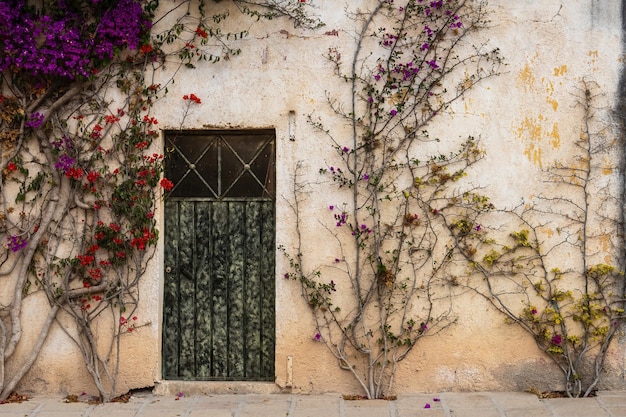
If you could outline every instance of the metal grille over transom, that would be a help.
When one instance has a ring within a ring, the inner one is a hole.
[[[274,381],[275,317],[275,132],[271,130],[227,130],[223,131],[172,131],[166,133],[167,158],[165,176],[176,184],[165,198],[165,271],[163,325],[163,378],[168,379],[205,380],[249,380]]]
[[[200,132],[167,135],[168,161],[165,175],[176,184],[168,197],[205,197],[214,199],[233,198],[274,198],[274,156],[275,136],[273,130],[256,131],[217,132],[209,134]]]

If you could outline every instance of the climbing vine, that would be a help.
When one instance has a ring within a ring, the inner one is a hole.
[[[502,61],[498,50],[481,43],[478,35],[489,19],[485,3],[454,0],[396,2],[387,0],[375,2],[371,10],[354,13],[359,25],[354,53],[346,60],[347,53],[338,47],[330,50],[328,56],[337,76],[346,81],[351,97],[345,102],[337,95],[329,94],[329,106],[351,127],[349,138],[326,128],[324,121],[311,116],[310,122],[329,139],[336,156],[318,171],[322,177],[336,186],[341,200],[329,204],[325,209],[329,216],[322,224],[336,243],[337,253],[333,265],[317,266],[305,255],[300,200],[307,183],[298,169],[294,179],[294,194],[290,201],[297,220],[298,243],[295,254],[282,247],[291,268],[285,276],[301,283],[303,297],[310,307],[316,324],[315,340],[325,344],[337,359],[339,367],[351,373],[367,398],[383,398],[393,394],[394,377],[398,366],[423,337],[434,334],[453,322],[450,287],[445,271],[452,257],[454,235],[446,227],[445,216],[469,210],[483,212],[493,207],[476,189],[461,186],[469,168],[484,156],[475,137],[440,139],[436,134],[439,121],[447,118],[452,106],[485,79],[497,75]],[[468,233],[480,229],[479,225],[459,224]]]
[[[480,222],[481,215],[476,212],[449,218],[446,225],[454,235],[459,252],[471,266],[470,275],[463,285],[481,294],[512,323],[517,324],[534,338],[538,347],[550,357],[563,373],[565,393],[571,397],[587,397],[595,391],[604,371],[604,366],[611,343],[619,333],[624,317],[624,267],[620,241],[622,218],[619,194],[615,181],[606,181],[616,173],[601,167],[600,160],[617,152],[608,130],[602,127],[601,112],[596,106],[600,88],[591,81],[583,80],[577,94],[577,104],[582,112],[580,135],[575,142],[575,155],[568,160],[559,160],[543,172],[546,183],[554,185],[533,199],[513,208],[497,210],[509,229],[508,237],[502,230],[470,230]],[[468,224],[468,228],[458,227],[459,223]]]
[[[121,0],[108,2],[86,0],[33,2],[9,0],[0,2],[0,17],[5,29],[0,36],[0,242],[7,249],[0,252],[0,277],[4,278],[0,325],[0,400],[6,399],[36,360],[55,321],[64,321],[60,327],[79,349],[102,402],[118,394],[116,384],[122,355],[121,337],[148,324],[137,312],[140,301],[139,285],[159,237],[155,217],[157,199],[174,186],[163,174],[163,156],[158,146],[159,126],[152,110],[174,79],[158,84],[151,80],[166,65],[193,67],[199,61],[217,62],[240,53],[235,44],[247,31],[225,31],[221,28],[229,13],[214,2]],[[308,3],[294,0],[233,1],[241,12],[256,20],[288,16],[299,26],[314,27],[322,24],[308,13]],[[33,313],[25,309],[27,299],[37,299],[37,315],[44,315],[35,342],[24,357],[14,354],[24,343],[24,319]],[[183,109],[202,101],[193,93],[180,101]],[[11,373],[4,372],[10,362]]]

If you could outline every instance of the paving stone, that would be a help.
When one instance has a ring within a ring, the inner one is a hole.
[[[621,395],[605,395],[603,394],[598,396],[597,400],[602,404],[609,407],[626,407],[626,393],[622,393]]]
[[[442,394],[442,398],[451,409],[484,408],[494,408],[494,402],[489,394],[475,393],[448,393]]]
[[[255,417],[266,416],[270,417],[275,416],[279,416],[283,417],[289,414],[289,407],[279,406],[266,406],[264,407],[248,407],[240,412],[235,416],[246,417]]]
[[[432,408],[428,408],[417,410],[402,408],[397,411],[396,415],[399,417],[446,417],[446,413],[443,409],[439,408],[440,409]]]
[[[43,404],[36,402],[27,401],[22,403],[12,403],[4,404],[0,405],[0,416],[28,416],[32,414],[38,407],[43,406]]]
[[[336,407],[328,408],[318,407],[320,408],[312,407],[305,407],[301,408],[297,406],[292,415],[291,412],[287,417],[339,417],[339,410],[338,406]]]
[[[502,417],[502,414],[495,409],[495,406],[490,408],[450,408],[450,416],[453,417]]]
[[[43,403],[43,409],[47,411],[64,411],[70,413],[83,412],[89,409],[95,408],[96,405],[79,402],[67,403],[54,399],[56,400],[49,400]]]
[[[192,404],[190,400],[186,399],[182,399],[178,401],[169,399],[165,401],[155,401],[142,408],[139,416],[152,417],[172,417],[183,416],[188,408],[191,408]]]
[[[239,404],[238,402],[226,401],[206,401],[200,400],[192,403],[191,408],[193,410],[222,410],[226,409],[230,410],[234,410],[238,408]]]
[[[553,413],[544,407],[532,408],[534,407],[526,407],[524,408],[507,408],[504,412],[504,417],[553,417]]]
[[[522,393],[453,393],[402,395],[396,401],[368,400],[345,401],[339,394],[323,395],[268,394],[264,395],[233,394],[184,397],[177,401],[171,396],[155,396],[149,395],[133,399],[128,403],[113,403],[98,405],[82,403],[64,403],[57,397],[39,397],[20,404],[10,404],[0,405],[0,417],[239,417],[626,417],[626,392],[601,392],[597,397],[584,399],[569,399],[565,398],[540,400],[532,394]],[[430,408],[423,408],[426,403],[430,404]],[[438,397],[442,401],[433,401]]]
[[[353,408],[344,410],[344,416],[347,417],[390,417],[391,415],[388,408],[370,407],[365,407],[363,408]]]
[[[224,409],[220,410],[214,409],[207,410],[203,410],[197,409],[199,410],[193,410],[189,413],[189,417],[233,417],[233,411]],[[146,417],[151,417],[147,415],[146,415]]]
[[[103,410],[96,412],[95,410],[91,412],[85,417],[133,417],[137,416],[137,410],[115,410],[113,415],[110,410]]]
[[[570,398],[561,398],[557,399],[549,399],[543,400],[552,412],[554,417],[608,417],[609,415],[606,411],[602,409],[599,402],[594,398],[578,398],[574,399]]]
[[[626,416],[626,407],[609,407],[608,410],[611,417],[622,417]]]
[[[492,401],[502,409],[515,409],[531,407],[534,408],[543,408],[541,401],[536,395],[528,393],[513,393],[505,392],[503,393],[494,393],[490,394]]]
[[[430,404],[430,409],[438,409],[442,408],[441,402],[440,398],[436,395],[432,395],[420,394],[421,395],[400,396],[395,402],[397,408],[400,409],[411,408],[418,409],[422,409],[426,404]]]
[[[344,401],[344,406],[346,409],[351,408],[389,408],[389,401],[383,400],[351,400],[349,401]]]
[[[311,397],[307,396],[297,397],[296,409],[321,408],[326,408],[335,407],[335,410],[338,410],[339,404],[342,399],[338,396],[313,396]]]
[[[344,401],[343,404],[345,417],[388,417],[391,415],[389,402],[384,400],[356,400],[352,401]]]
[[[400,398],[395,402],[396,414],[399,417],[438,417],[446,415],[441,402],[438,396],[428,395],[413,395],[411,396],[404,396]],[[429,407],[425,408],[428,403]]]
[[[37,417],[84,417],[84,411],[73,410],[69,411],[54,410],[56,411],[42,410],[41,411],[31,415]]]

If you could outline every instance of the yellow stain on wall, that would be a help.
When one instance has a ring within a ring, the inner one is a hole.
[[[529,64],[527,63],[523,69],[518,73],[517,77],[517,81],[518,85],[523,87],[525,92],[532,91],[534,87],[536,79],[531,69]]]
[[[593,51],[589,51],[587,54],[590,58],[587,64],[590,66],[592,71],[596,71],[599,69],[596,65],[598,61],[599,57],[599,54],[597,50]]]
[[[542,140],[543,132],[542,121],[543,123],[544,118],[541,114],[537,118],[526,116],[525,118],[516,129],[516,136],[519,138],[530,142],[523,152],[531,162],[540,167],[542,167],[542,150],[538,143]]]
[[[568,70],[567,65],[562,65],[562,66],[554,68],[554,76],[562,76],[566,74]]]
[[[547,95],[546,98],[546,102],[552,106],[553,111],[557,112],[558,106],[558,102],[553,98],[554,90],[555,92],[554,84],[553,82],[544,78],[542,78],[542,84],[544,84]],[[566,67],[565,64],[563,67],[567,68]],[[555,69],[555,73],[556,71],[558,69]]]
[[[537,229],[542,233],[545,234],[548,238],[552,238],[554,236],[554,232],[555,233],[553,229],[549,227],[541,227]]]
[[[603,163],[602,172],[603,175],[610,175],[614,173],[615,167],[613,161],[608,159],[609,158],[605,158]]]
[[[561,140],[558,127],[558,123],[554,123],[553,126],[552,130],[548,135],[550,138],[550,142],[553,148],[559,148],[561,143]]]
[[[558,102],[554,99],[548,96],[547,98],[546,96],[546,101],[552,106],[553,110],[554,111],[556,112],[558,108]]]
[[[542,168],[543,165],[542,160],[542,149],[534,144],[530,144],[524,151],[524,155],[526,155],[528,159],[536,165]]]
[[[605,234],[604,234],[600,236],[600,241],[601,251],[606,252],[610,249],[611,245],[611,239],[609,235]]]
[[[520,125],[517,130],[518,134],[518,138],[527,137],[533,141],[540,141],[542,136],[542,121],[544,120],[544,116],[540,114],[536,117],[538,118],[526,116]]]
[[[464,97],[463,99],[464,111],[467,115],[469,113],[470,109],[470,108],[473,104],[473,100],[472,99],[468,97]]]
[[[523,87],[526,93],[545,90],[545,101],[546,105],[542,105],[538,102],[534,101],[536,94],[528,98],[538,104],[537,115],[529,114],[512,126],[515,136],[525,143],[524,155],[536,166],[543,167],[544,163],[543,158],[549,150],[561,148],[562,144],[560,133],[560,127],[558,122],[554,122],[547,116],[547,108],[551,108],[554,113],[559,111],[559,103],[555,97],[555,83],[563,84],[554,77],[564,77],[570,69],[564,64],[553,68],[551,74],[548,68],[544,76],[538,81],[533,71],[533,65],[539,54],[535,54],[518,73],[516,79],[518,86]]]

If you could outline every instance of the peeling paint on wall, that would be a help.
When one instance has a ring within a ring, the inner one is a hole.
[[[535,77],[531,68],[531,65],[533,65],[535,60],[538,56],[537,52],[534,57],[530,59],[530,62],[526,64],[524,68],[518,73],[517,78],[517,85],[523,87],[525,92],[532,92],[535,87]]]

